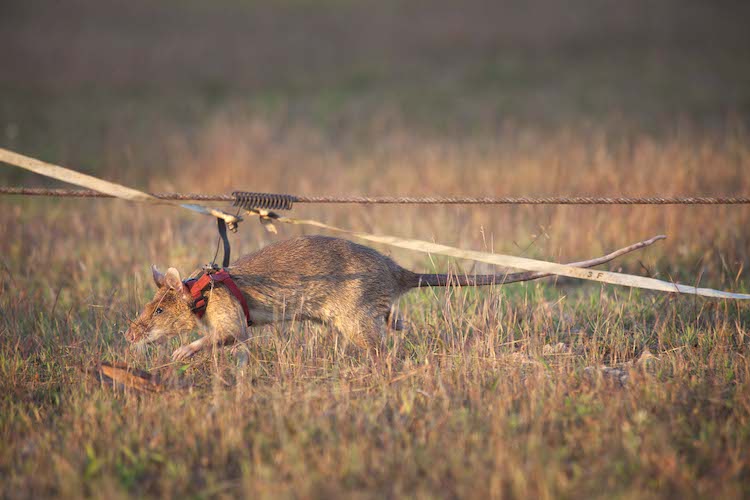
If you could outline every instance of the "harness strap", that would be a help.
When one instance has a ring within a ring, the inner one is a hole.
[[[191,311],[201,319],[205,313],[208,299],[203,293],[205,289],[211,282],[223,284],[238,301],[242,307],[248,326],[252,325],[248,306],[244,296],[225,268],[212,274],[206,273],[199,278],[189,279],[184,282],[189,288],[193,301]]]

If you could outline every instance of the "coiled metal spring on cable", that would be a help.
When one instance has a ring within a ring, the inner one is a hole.
[[[291,210],[296,197],[292,195],[283,194],[261,193],[236,191],[232,193],[234,200],[233,205],[241,207],[247,210],[259,209],[270,210]]]

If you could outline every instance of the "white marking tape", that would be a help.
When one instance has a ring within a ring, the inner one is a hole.
[[[462,259],[466,259],[528,271],[535,271],[629,287],[646,289],[672,293],[679,293],[726,299],[750,300],[750,294],[735,293],[668,282],[651,278],[614,272],[585,269],[554,263],[521,257],[467,250],[425,241],[373,234],[348,230],[307,219],[297,219],[281,216],[268,217],[256,211],[247,211],[248,214],[258,216],[270,222],[277,221],[290,224],[307,225],[351,235],[357,238],[401,248],[427,253],[444,255]]]
[[[126,200],[137,202],[178,206],[201,214],[208,215],[224,219],[229,224],[235,224],[241,220],[233,215],[216,209],[196,204],[186,204],[171,200],[164,200],[125,186],[107,181],[60,166],[51,164],[4,149],[0,148],[0,161],[49,177],[104,193]]]
[[[734,293],[673,283],[655,279],[626,274],[577,268],[566,265],[513,256],[466,250],[420,240],[378,235],[347,230],[308,219],[297,219],[279,216],[273,217],[254,211],[247,211],[252,215],[258,216],[265,222],[277,221],[292,224],[307,225],[352,235],[357,238],[401,248],[427,253],[438,254],[524,270],[541,272],[618,285],[674,293],[679,293],[726,299],[750,300],[750,294]],[[0,161],[69,183],[75,184],[123,199],[136,202],[175,205],[203,214],[223,218],[227,223],[234,224],[241,219],[222,211],[195,204],[183,204],[175,201],[159,199],[137,190],[113,183],[69,169],[44,162],[0,148]]]

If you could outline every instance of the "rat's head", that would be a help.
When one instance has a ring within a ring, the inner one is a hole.
[[[169,268],[165,274],[161,274],[156,267],[152,266],[153,279],[157,287],[157,291],[154,297],[146,306],[138,318],[132,323],[125,335],[127,340],[137,346],[161,342],[178,335],[190,333],[198,324],[195,316],[190,309],[192,299],[189,289],[182,281],[178,271],[174,268]]]

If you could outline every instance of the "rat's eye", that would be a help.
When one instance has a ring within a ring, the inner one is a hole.
[[[161,314],[163,311],[164,310],[160,307],[155,310],[155,314]]]

